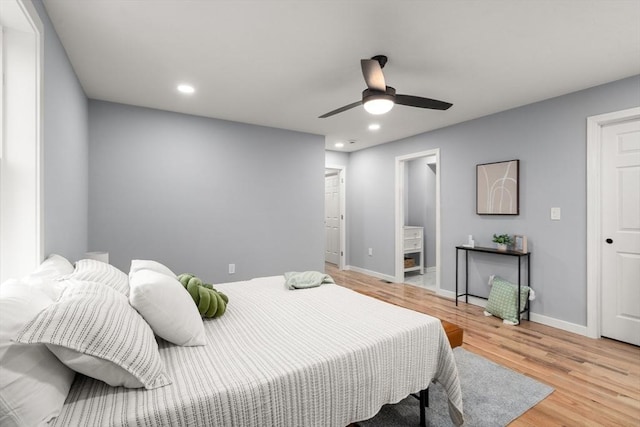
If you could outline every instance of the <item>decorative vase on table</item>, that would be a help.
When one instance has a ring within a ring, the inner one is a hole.
[[[497,244],[497,250],[500,251],[506,251],[507,249],[507,245],[505,244]]]

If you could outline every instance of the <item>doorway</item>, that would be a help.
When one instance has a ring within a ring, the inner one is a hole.
[[[345,171],[344,167],[338,166],[326,166],[325,171],[325,215],[324,219],[325,231],[325,262],[336,265],[340,270],[344,269],[346,246],[345,242],[346,238],[345,221]]]
[[[395,282],[415,284],[438,292],[440,288],[440,171],[439,148],[407,155],[396,157],[396,243]]]
[[[640,107],[588,118],[587,144],[587,334],[593,338],[607,337],[640,346],[640,212],[638,208],[640,204]]]

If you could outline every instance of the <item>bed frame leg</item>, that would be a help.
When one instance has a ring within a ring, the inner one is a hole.
[[[426,427],[426,419],[425,410],[429,405],[429,401],[428,388],[424,389],[426,390],[421,390],[419,394],[420,416],[420,427]]]
[[[420,423],[420,427],[426,427],[426,413],[425,409],[429,406],[429,399],[428,386],[426,389],[422,390],[418,393],[410,395],[419,400]]]

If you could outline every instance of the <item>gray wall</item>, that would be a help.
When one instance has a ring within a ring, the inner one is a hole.
[[[325,164],[333,166],[348,166],[349,160],[349,153],[326,150],[325,153]]]
[[[279,274],[291,270],[324,270],[324,137],[302,133],[91,100],[89,104],[90,177],[89,218],[89,241],[91,250],[109,250],[111,263],[127,272],[133,258],[154,259],[164,263],[177,273],[190,272],[212,282],[225,282]],[[228,266],[236,263],[236,274],[228,275]]]
[[[44,29],[44,94],[43,133],[44,215],[44,246],[45,254],[58,253],[73,261],[80,258],[87,251],[88,229],[88,101],[56,33],[40,0],[34,0],[34,4],[43,23]]]
[[[491,237],[493,233],[523,234],[528,236],[532,259],[531,281],[538,296],[532,307],[532,312],[580,325],[586,325],[586,117],[594,115],[640,106],[640,75],[630,78],[485,117],[350,154],[348,192],[350,265],[394,276],[394,162],[396,156],[437,148],[441,149],[442,253],[442,288],[453,292],[455,285],[455,246],[466,242],[467,234],[473,234],[477,245],[492,246]],[[480,216],[475,214],[475,164],[520,158],[520,216]],[[485,282],[489,274],[496,272],[515,281],[515,268],[505,268],[505,260],[487,255],[474,256],[471,269],[471,291],[489,293]],[[562,221],[550,221],[549,208],[562,207]],[[374,248],[374,257],[365,256],[368,247]]]

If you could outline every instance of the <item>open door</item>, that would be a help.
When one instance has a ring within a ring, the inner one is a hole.
[[[326,261],[337,265],[340,270],[344,270],[346,263],[346,255],[347,251],[346,236],[346,167],[341,165],[325,165],[325,234],[326,238],[325,257]]]
[[[325,226],[325,261],[339,266],[340,260],[340,230],[341,226],[340,215],[340,171],[333,169],[327,169],[325,173],[325,216],[324,220]]]

